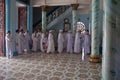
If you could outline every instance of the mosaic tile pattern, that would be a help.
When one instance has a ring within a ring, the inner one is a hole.
[[[11,59],[9,59],[1,57],[0,60],[0,80],[100,80],[101,70],[101,63],[90,63],[88,60],[88,56],[86,56],[85,61],[82,61],[81,58],[81,54],[71,54],[65,53],[59,54],[55,53],[51,54],[43,53],[30,53],[28,54],[20,55]]]

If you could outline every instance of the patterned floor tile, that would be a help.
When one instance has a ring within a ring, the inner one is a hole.
[[[60,54],[52,53],[54,54],[49,54],[37,52],[38,53],[32,53],[24,54],[11,58],[13,59],[8,59],[4,57],[0,57],[0,80],[100,80],[101,68],[101,63],[96,63],[94,64],[89,62],[88,60],[88,56],[86,56],[84,61],[81,60],[81,54],[72,54],[64,53]]]

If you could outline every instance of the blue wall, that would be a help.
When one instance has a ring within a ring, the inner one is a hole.
[[[82,23],[83,22],[85,25],[86,29],[89,29],[89,20],[88,19],[90,16],[89,12],[88,14],[80,14],[79,17]]]
[[[89,12],[88,14],[80,14],[78,15],[78,19],[80,19],[85,25],[88,30],[89,28],[89,20],[86,18],[90,17],[90,16]],[[52,27],[51,29],[55,29],[57,31],[64,28],[64,19],[63,21]],[[71,26],[71,30],[72,28],[72,16],[70,15],[69,17],[65,17],[69,19],[69,22]]]

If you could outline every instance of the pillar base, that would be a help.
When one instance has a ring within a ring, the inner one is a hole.
[[[101,56],[96,56],[90,55],[89,61],[93,63],[100,63],[102,61]]]

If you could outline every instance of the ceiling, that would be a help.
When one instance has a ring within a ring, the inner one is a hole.
[[[92,9],[91,8],[91,6],[92,0],[18,0],[23,2],[25,2],[23,3],[29,4],[33,7],[39,7],[44,5],[51,6],[57,6],[68,5],[75,4],[79,4],[78,10],[85,10],[83,9],[88,10]],[[103,6],[103,0],[100,0],[100,8],[104,7]],[[16,6],[26,6],[24,4],[20,4],[19,2],[15,3],[18,5]]]
[[[89,6],[91,4],[91,0],[31,0],[31,4],[30,2],[31,6],[36,7],[42,6],[42,5],[55,6],[65,5],[78,4],[82,5],[80,8],[84,6]]]

